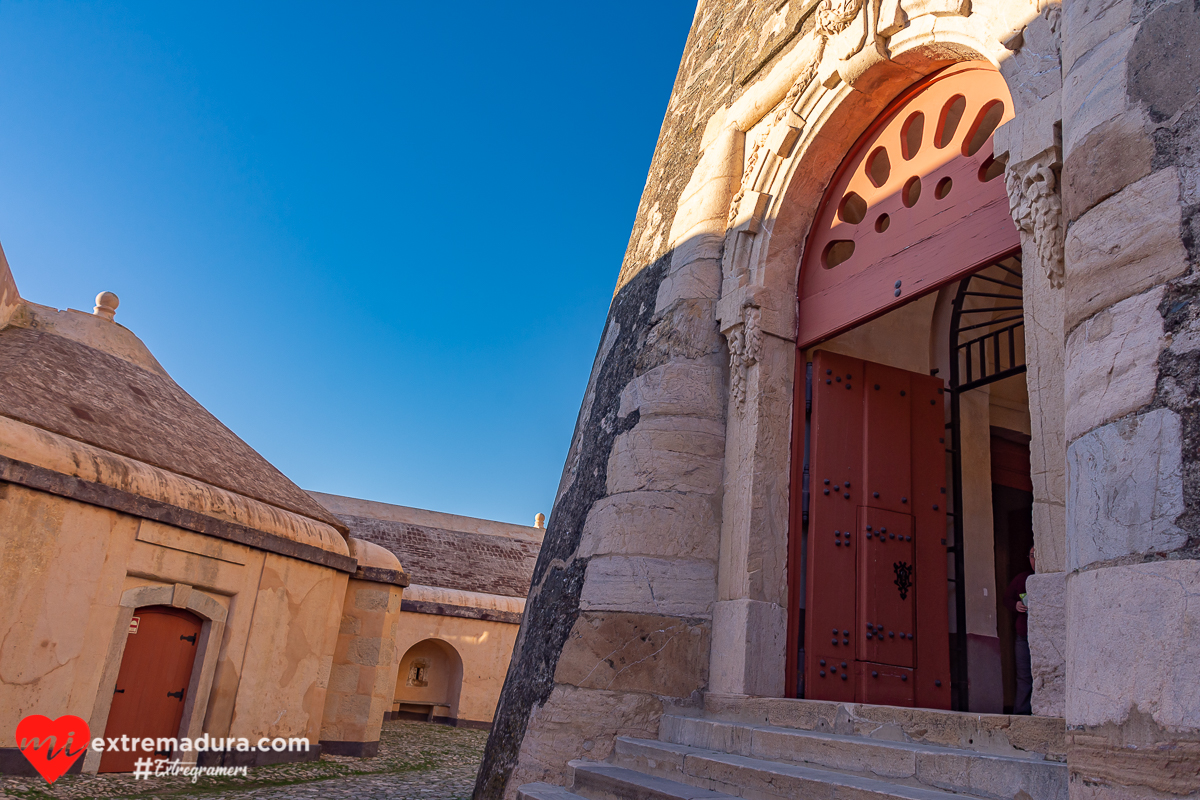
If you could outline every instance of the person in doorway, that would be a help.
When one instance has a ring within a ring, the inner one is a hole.
[[[1026,596],[1026,582],[1029,576],[1036,571],[1035,558],[1035,550],[1031,547],[1028,556],[1030,570],[1022,572],[1011,581],[1003,598],[1004,605],[1015,614],[1015,636],[1014,645],[1016,684],[1016,690],[1013,711],[1014,715],[1031,715],[1032,679],[1031,659],[1028,641],[1028,608],[1025,602]]]

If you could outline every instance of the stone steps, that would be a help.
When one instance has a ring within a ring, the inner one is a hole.
[[[775,698],[756,698],[708,693],[703,700],[705,719],[859,736],[877,740],[883,738],[1013,757],[1033,756],[1059,762],[1066,761],[1066,725],[1062,718],[969,713],[827,701]]]
[[[539,782],[520,786],[517,793],[517,800],[582,800],[579,795],[575,794],[569,790],[559,786]]]
[[[1064,763],[1046,760],[1037,754],[996,754],[958,748],[781,727],[666,715],[659,728],[662,742],[766,760],[806,765],[915,786],[966,793],[979,797],[1008,800],[1023,791],[1037,800],[1066,800],[1068,771]]]
[[[572,761],[572,788],[535,784],[521,787],[518,797],[528,800],[700,800],[821,798],[827,800],[1068,800],[1064,721],[1060,719],[960,713],[931,710],[816,701],[736,697],[709,694],[705,696],[703,717],[670,712],[661,718],[658,741],[618,736],[607,762]]]
[[[616,741],[615,764],[627,767],[639,774],[643,772],[701,788],[727,792],[716,796],[752,797],[756,800],[791,800],[795,798],[819,797],[825,800],[975,800],[975,796],[904,784],[828,769],[750,757],[662,742],[621,737]],[[619,795],[632,798],[639,795]]]

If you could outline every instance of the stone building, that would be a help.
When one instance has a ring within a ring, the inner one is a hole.
[[[529,527],[313,492],[312,496],[339,519],[357,539],[380,546],[400,559],[411,581],[404,594],[396,626],[395,643],[400,662],[389,718],[421,719],[459,726],[490,728],[522,616],[534,566],[545,529]]]
[[[0,251],[0,583],[6,599],[0,605],[0,772],[33,773],[15,738],[19,722],[30,715],[82,717],[94,737],[237,738],[308,738],[308,752],[158,750],[155,754],[203,764],[247,765],[317,758],[321,752],[367,756],[377,751],[382,721],[390,709],[397,668],[395,637],[407,578],[394,554],[350,535],[348,528],[237,437],[175,383],[135,335],[115,321],[116,296],[102,293],[94,313],[48,308],[22,299]],[[73,765],[73,771],[131,771],[142,750],[120,753],[89,750]]]
[[[679,797],[1165,798],[1200,794],[1200,545],[1196,398],[1200,307],[1195,301],[1200,189],[1200,6],[1189,0],[703,0],[698,4],[573,438],[476,790],[476,798]],[[1026,583],[1033,716],[1011,716],[1014,618],[999,599],[1033,542],[1038,570]]]

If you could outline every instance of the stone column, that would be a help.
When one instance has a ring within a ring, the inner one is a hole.
[[[995,132],[995,157],[1006,161],[1005,179],[1012,211],[1022,239],[1026,362],[1031,424],[1031,474],[1034,498],[1033,523],[1038,572],[1028,581],[1029,639],[1034,680],[1033,709],[1035,714],[1060,717],[1065,713],[1066,608],[1065,604],[1066,482],[1064,427],[1063,245],[1064,227],[1060,178],[1062,167],[1061,118],[1062,91],[1060,41],[1061,15],[1058,7],[1050,6],[1006,44],[1014,55],[1001,65],[1015,103],[1015,118]]]
[[[1200,312],[1193,272],[1197,262],[1198,162],[1200,147],[1200,10],[1194,3],[1066,0],[1063,7],[1063,213],[1066,224],[1064,302],[1067,479],[1066,596],[1067,600],[1066,711],[1072,798],[1118,798],[1187,795],[1200,791],[1200,704],[1195,701],[1200,674],[1200,571],[1196,515],[1200,473],[1195,404],[1200,363]]]
[[[330,672],[320,732],[321,751],[337,755],[367,757],[377,755],[384,714],[391,709],[400,657],[395,645],[403,589],[409,581],[395,555],[378,545],[351,537],[349,541],[351,555],[359,561],[358,568],[348,581],[342,611],[342,617]]]

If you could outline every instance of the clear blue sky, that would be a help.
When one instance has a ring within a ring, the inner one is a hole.
[[[90,310],[95,293],[110,289],[122,298],[117,320],[137,333],[176,380],[221,420],[304,488],[526,524],[550,508],[694,7],[693,0],[582,2],[343,3],[0,2],[0,237],[23,297],[46,305]]]

